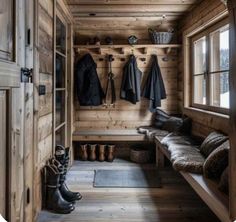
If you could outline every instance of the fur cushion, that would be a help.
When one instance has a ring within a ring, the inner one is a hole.
[[[223,143],[228,139],[228,137],[218,132],[213,132],[209,134],[203,142],[200,148],[201,153],[206,157],[208,157],[210,154],[212,152]]]
[[[218,187],[219,190],[227,194],[229,193],[229,167],[227,167],[222,174],[220,180]]]
[[[207,158],[204,164],[203,171],[204,171],[204,175],[205,177],[215,179],[220,178],[221,175],[224,170],[228,165],[228,159],[229,149],[230,147],[229,140],[227,140],[212,152]]]
[[[168,134],[165,138],[162,138],[164,139],[160,142],[164,145],[168,147],[172,145],[174,146],[177,145],[191,145],[195,144],[193,140],[190,137],[186,136],[176,133],[172,133]]]
[[[152,140],[156,137],[154,136],[159,136],[164,137],[168,135],[169,133],[170,132],[159,129],[155,127],[149,126],[143,126],[138,128],[138,132],[146,135],[149,140]]]
[[[178,132],[181,128],[183,125],[183,119],[175,117],[171,117],[163,123],[162,129],[170,132]]]
[[[175,133],[171,133],[167,136],[161,141],[163,145],[167,148],[170,153],[170,159],[173,165],[174,169],[178,171],[182,171],[194,173],[198,173],[199,174],[203,172],[203,165],[205,161],[205,160],[204,156],[200,153],[199,148],[191,139],[192,138]]]

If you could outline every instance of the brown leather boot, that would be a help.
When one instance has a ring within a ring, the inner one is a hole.
[[[104,160],[105,162],[105,151],[106,145],[99,145],[99,159],[98,157],[99,161],[103,162]]]
[[[87,161],[88,157],[88,151],[87,153],[88,145],[86,144],[82,145],[81,146],[81,160],[86,161]]]
[[[95,161],[96,159],[96,150],[97,144],[91,144],[89,147],[89,160],[91,161]]]
[[[107,148],[107,161],[109,162],[113,162],[113,161],[115,157],[114,153],[115,151],[115,145],[108,145]]]

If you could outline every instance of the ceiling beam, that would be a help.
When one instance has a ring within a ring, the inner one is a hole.
[[[171,5],[175,4],[176,5],[193,4],[197,3],[197,0],[67,0],[67,2],[68,4],[77,5],[85,4],[90,5],[113,5],[115,4],[130,5],[150,4],[155,5],[164,4]]]
[[[87,18],[85,17],[94,18],[105,18],[109,19],[111,17],[117,18],[115,17],[122,18],[135,18],[154,19],[157,17],[159,17],[163,18],[163,13],[155,12],[147,13],[143,13],[133,12],[131,13],[96,13],[96,15],[92,16],[91,17],[90,13],[73,13],[74,18]],[[165,12],[165,17],[168,18],[178,17],[182,15],[184,13],[182,12],[174,12],[176,13],[169,12]]]
[[[73,14],[76,13],[139,13],[153,13],[157,12],[161,13],[172,12],[178,12],[189,11],[190,7],[192,6],[187,4],[183,5],[167,5],[161,4],[163,5],[79,5],[78,7],[72,6],[70,6],[70,9]]]

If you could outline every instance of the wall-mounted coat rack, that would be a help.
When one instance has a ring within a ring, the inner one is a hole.
[[[181,48],[181,44],[174,44],[158,45],[154,44],[138,45],[130,45],[126,44],[128,45],[76,45],[74,46],[75,52],[79,54],[84,51],[86,51],[92,54],[103,55],[111,54],[116,55],[125,55],[129,54],[140,55],[148,55],[153,54],[153,51],[161,50],[163,54],[170,54],[180,48]]]

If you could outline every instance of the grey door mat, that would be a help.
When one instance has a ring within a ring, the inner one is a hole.
[[[95,170],[94,183],[94,187],[110,187],[129,188],[160,188],[161,186],[161,179],[159,175],[158,170],[149,170],[136,169],[132,170]]]

